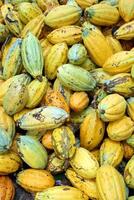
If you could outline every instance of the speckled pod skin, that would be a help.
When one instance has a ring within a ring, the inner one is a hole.
[[[1,195],[1,200],[13,200],[14,198],[15,193],[15,189],[12,181],[8,176],[0,176],[0,181]]]
[[[134,189],[134,156],[132,156],[132,157],[128,162],[126,166],[124,171],[124,175],[125,181],[128,186],[129,187],[133,189]]]

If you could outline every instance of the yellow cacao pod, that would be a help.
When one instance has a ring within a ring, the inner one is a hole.
[[[64,172],[68,167],[69,166],[69,162],[66,160],[61,159],[57,157],[55,153],[52,153],[49,157],[47,168],[47,170],[51,172],[52,174],[56,174]]]
[[[134,20],[134,1],[132,0],[120,0],[119,3],[119,11],[121,16],[124,20],[125,21],[127,22],[132,20],[133,18]]]
[[[76,149],[76,152],[74,156],[70,161],[70,164],[76,173],[82,177],[87,179],[91,179],[96,177],[97,169],[98,171],[99,166],[98,162],[92,153],[91,153],[87,150],[81,147],[80,147]]]
[[[2,16],[6,25],[7,25],[7,27],[11,32],[12,33],[16,36],[20,36],[21,32],[23,28],[22,24],[18,16],[17,11],[16,13],[13,9],[13,6],[10,4],[4,4],[3,6],[2,4],[1,10]]]
[[[97,110],[93,109],[91,109],[87,116],[84,119],[80,127],[80,140],[81,146],[89,150],[92,150],[99,145],[103,138],[105,130],[105,126],[104,122],[100,119],[98,115]]]
[[[22,129],[27,130],[50,130],[56,128],[60,126],[68,119],[69,115],[69,114],[62,109],[52,106],[46,106],[42,107],[34,109],[26,114],[22,116],[22,117],[18,122],[19,125]]]
[[[98,169],[96,178],[97,188],[99,195],[99,199],[102,200],[109,200],[111,197],[111,199],[126,200],[126,189],[124,181],[122,176],[113,166],[109,165],[103,165]],[[110,185],[110,189],[109,187]]]
[[[107,127],[107,131],[109,138],[115,141],[121,141],[126,139],[130,137],[132,134],[134,130],[134,122],[131,120],[132,119],[126,116],[123,116],[123,117],[115,121],[109,123]]]
[[[8,115],[7,114],[2,106],[1,108],[0,106],[0,127],[6,130],[6,131],[11,139],[13,139],[13,138],[15,134],[15,124],[13,118]]]
[[[38,5],[42,10],[42,11],[46,11],[46,12],[50,10],[54,7],[58,6],[59,4],[58,0],[38,0],[36,1]]]
[[[52,44],[56,44],[60,42],[61,44],[61,42],[65,42],[69,45],[72,45],[81,41],[82,40],[82,36],[81,27],[73,25],[71,26],[64,26],[60,28],[54,30],[49,34],[48,34],[47,38]]]
[[[53,187],[55,183],[54,177],[51,174],[51,173],[46,170],[29,169],[27,169],[22,171],[17,174],[17,179],[16,179],[18,184],[27,191],[32,192],[39,192],[45,190],[47,188]]]
[[[45,148],[53,150],[51,149],[53,149],[52,140],[52,134],[53,130],[48,130],[48,132],[47,130],[42,138],[42,143]]]
[[[134,155],[134,148],[129,145],[125,142],[123,143],[124,153],[124,157],[127,161],[128,160]]]
[[[132,157],[128,162],[125,168],[124,173],[124,177],[125,181],[128,186],[129,187],[134,189],[134,156],[132,156]]]
[[[130,72],[132,67],[134,64],[134,51],[122,51],[117,53],[116,53],[107,59],[103,66],[104,71],[105,71],[113,75],[116,74],[121,73]]]
[[[69,127],[65,126],[62,126],[62,127],[54,129],[54,130],[52,134],[52,142],[54,150],[57,156],[62,159],[70,159],[74,156],[76,148],[75,146],[76,140],[75,142],[75,137],[72,131]]]
[[[65,100],[64,96],[58,91],[50,90],[48,90],[45,96],[45,105],[50,106],[55,106],[64,110],[68,113],[70,112],[70,109],[66,101]]]
[[[8,176],[0,176],[0,196],[1,200],[13,200],[14,198],[15,193],[15,189],[12,181]]]
[[[47,77],[47,78],[51,80],[56,78],[57,72],[58,67],[67,62],[67,58],[68,48],[66,43],[57,43],[59,44],[55,44],[50,50],[45,60],[45,73]]]
[[[35,197],[35,200],[51,200],[49,199],[58,200],[75,200],[73,199],[82,200],[87,200],[89,199],[88,196],[79,190],[73,187],[67,186],[57,186],[50,188],[46,189],[42,192],[38,192]]]
[[[106,4],[95,4],[97,5],[93,5],[85,9],[85,15],[86,19],[87,19],[92,23],[96,25],[103,26],[107,26],[115,24],[118,22],[120,16],[117,8],[113,6]]]
[[[38,15],[42,14],[42,12],[36,3],[22,2],[18,4],[17,3],[16,9],[18,13],[19,17],[22,22],[22,23],[26,24],[31,20],[38,16]]]
[[[66,176],[72,184],[73,186],[77,188],[83,192],[91,199],[98,199],[98,193],[95,179],[84,179],[77,174],[76,173],[73,169],[69,168],[69,170],[68,168],[65,174]]]
[[[4,154],[1,154],[0,157],[0,175],[5,175],[16,172],[18,170],[22,163],[20,158],[15,152],[11,151],[8,152]]]
[[[131,97],[127,99],[127,112],[130,118],[134,121],[134,97]]]
[[[123,116],[124,116],[126,109],[126,103],[125,98],[118,94],[111,94],[107,96],[103,99],[102,100],[99,104],[98,107],[98,111],[100,116],[103,121],[114,121],[119,119]]]
[[[105,81],[105,86],[108,93],[117,93],[125,97],[128,97],[133,95],[134,93],[134,81],[129,73],[119,73],[121,74],[117,74],[113,76],[112,77]]]
[[[98,0],[76,0],[76,1],[81,8],[84,9],[91,6],[91,5],[99,3],[98,2]]]
[[[82,35],[83,41],[85,46],[87,49],[89,53],[89,54],[94,62],[96,64],[101,67],[102,67],[105,61],[112,55],[112,51],[106,40],[106,39],[102,33],[97,27],[93,25],[88,22],[86,22],[83,24]]]
[[[114,166],[112,167],[117,167],[120,163],[122,161],[124,152],[123,145],[119,142],[113,141],[110,139],[106,138],[103,142],[100,148],[100,163],[101,165],[108,164]]]
[[[78,7],[70,5],[62,5],[58,6],[54,8],[49,12],[45,18],[45,21],[46,25],[47,25],[53,28],[57,28],[68,25],[71,25],[75,23],[80,19],[81,13],[81,9]]]
[[[42,77],[42,80],[41,81],[37,80],[36,79],[31,82],[27,87],[28,91],[28,100],[25,106],[28,108],[33,108],[37,106],[41,101],[47,90],[48,85],[48,81],[47,81],[46,77]]]
[[[28,33],[29,32],[30,32],[37,37],[39,37],[41,33],[42,29],[44,26],[44,18],[45,18],[44,14],[40,14],[42,15],[39,15],[35,18],[34,18],[27,23],[24,27],[21,33],[21,37],[24,38]],[[35,25],[36,23],[36,27]]]
[[[70,106],[72,110],[76,112],[80,112],[82,111],[88,106],[89,102],[89,98],[86,92],[76,92],[72,94],[70,98]]]
[[[117,53],[118,52],[123,51],[123,49],[120,42],[118,42],[120,41],[116,39],[111,35],[107,35],[106,38],[107,41],[112,50],[113,54]]]
[[[40,169],[44,169],[46,167],[47,163],[47,161],[48,157],[47,152],[41,143],[37,140],[31,137],[31,136],[26,135],[24,136],[20,136],[17,140],[18,151],[20,155],[20,156],[24,162],[28,164],[31,168]]]
[[[117,29],[114,33],[115,38],[125,40],[130,40],[134,38],[134,20],[132,21],[131,21],[127,23],[124,24]]]
[[[21,50],[22,39],[18,38],[12,38],[10,42],[7,44],[5,46],[2,57],[3,74],[3,79],[7,80],[8,79],[11,77],[17,75],[15,74],[19,74],[22,68]]]

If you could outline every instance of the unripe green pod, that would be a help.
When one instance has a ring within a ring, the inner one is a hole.
[[[8,36],[9,32],[8,27],[7,29],[6,25],[0,23],[0,42],[4,42]]]
[[[6,131],[6,130],[0,127],[0,154],[2,154],[6,152],[10,149],[12,142],[12,138],[10,136]]]
[[[31,138],[33,137],[27,136],[20,136],[17,140],[18,149],[20,156],[23,160],[25,162],[32,168],[40,169],[44,169],[45,168],[47,164],[47,160],[48,156],[47,157],[47,152],[40,142],[38,140]]]

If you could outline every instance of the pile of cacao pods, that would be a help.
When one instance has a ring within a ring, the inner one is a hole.
[[[134,200],[134,0],[40,0],[0,0],[0,75],[0,200],[18,200],[12,178],[15,177],[16,184],[33,195],[33,200]]]

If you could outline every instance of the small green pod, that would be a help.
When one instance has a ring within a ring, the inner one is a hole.
[[[29,136],[20,136],[17,140],[18,151],[19,151],[20,156],[24,162],[28,164],[31,168],[40,169],[44,169],[46,167],[47,163],[47,161],[48,157],[47,152],[40,142],[37,140],[36,140]]]

